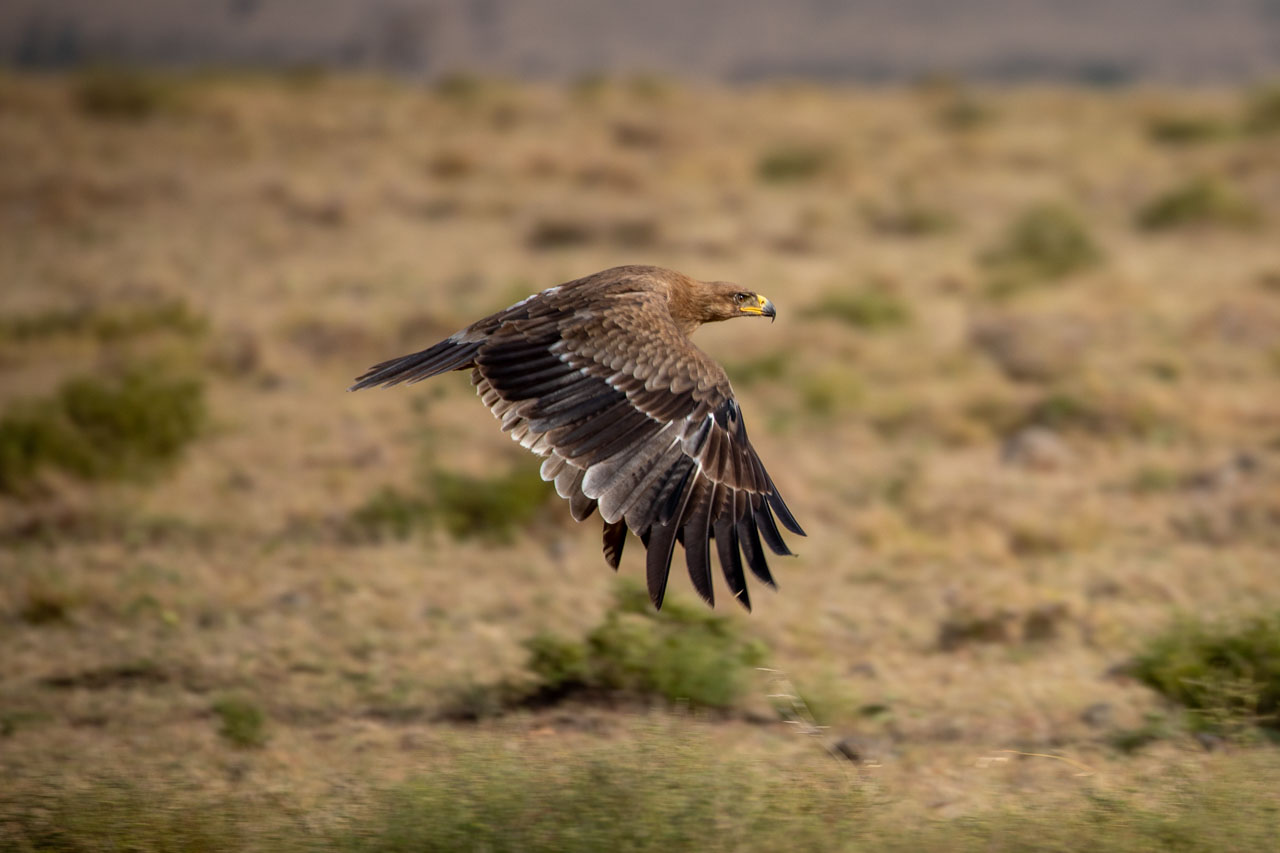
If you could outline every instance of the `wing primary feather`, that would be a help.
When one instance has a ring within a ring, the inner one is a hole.
[[[616,571],[619,567],[626,539],[627,528],[624,522],[620,521],[611,524],[607,522],[603,524],[603,551],[607,564]]]
[[[768,503],[761,499],[759,505],[753,509],[753,514],[763,540],[775,554],[786,556],[793,555],[782,538],[775,523]]]
[[[771,507],[786,529],[795,534],[801,536],[807,535],[793,515],[771,479],[766,472],[766,480],[769,490],[767,498]]]
[[[696,500],[696,506],[684,527],[683,543],[685,550],[687,568],[694,588],[708,605],[714,606],[714,594],[710,568],[710,547],[709,536],[711,516],[711,505],[715,488],[704,485],[696,499],[691,499],[691,503]]]
[[[655,525],[650,528],[651,537],[647,546],[646,561],[646,577],[651,600],[657,610],[661,609],[669,574],[677,534],[680,529],[678,524],[672,523],[665,525]],[[686,491],[675,516],[679,518],[689,497]]]
[[[738,522],[736,526],[742,551],[746,562],[755,576],[763,582],[776,590],[777,586],[770,572],[754,518],[750,515],[746,515]]]
[[[719,560],[728,587],[740,604],[749,612],[751,608],[750,599],[748,594],[736,530],[732,520],[727,514],[722,514],[715,524],[715,538]]]

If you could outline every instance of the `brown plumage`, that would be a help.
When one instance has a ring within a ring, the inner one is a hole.
[[[604,554],[610,566],[618,568],[628,528],[645,543],[648,590],[655,605],[661,607],[676,541],[683,544],[692,585],[709,604],[714,604],[709,552],[713,539],[726,582],[737,600],[750,610],[743,564],[764,583],[775,587],[761,542],[778,555],[790,554],[775,521],[797,535],[804,535],[750,444],[726,372],[688,338],[700,324],[743,316],[775,316],[770,301],[731,283],[698,281],[668,269],[626,265],[553,287],[475,323],[423,351],[383,362],[359,377],[352,389],[417,381],[451,370],[470,369],[478,394],[516,441],[545,459],[540,472],[570,504],[572,516],[581,522],[598,508],[604,520]]]

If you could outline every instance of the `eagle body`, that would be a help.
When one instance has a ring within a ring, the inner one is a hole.
[[[710,552],[713,542],[726,583],[736,599],[750,610],[744,567],[769,586],[775,586],[762,546],[780,555],[790,554],[777,526],[804,535],[752,447],[726,372],[688,338],[700,324],[742,316],[775,316],[771,302],[730,282],[700,282],[669,269],[625,265],[552,287],[474,323],[425,350],[377,364],[358,379],[352,389],[420,381],[451,370],[469,370],[480,398],[517,442],[543,458],[541,473],[569,503],[572,516],[581,522],[598,510],[604,522],[604,556],[611,567],[618,568],[628,528],[645,545],[647,586],[654,605],[661,608],[676,542],[682,542],[691,583],[708,604],[714,604]]]

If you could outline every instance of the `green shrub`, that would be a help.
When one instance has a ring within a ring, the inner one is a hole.
[[[780,146],[762,154],[757,163],[757,175],[760,180],[770,183],[794,182],[811,180],[824,172],[831,166],[833,158],[831,152],[824,148],[809,146]]]
[[[359,851],[553,851],[721,851],[834,850],[849,847],[867,813],[866,798],[846,785],[837,767],[826,762],[815,767],[768,767],[720,755],[703,745],[689,745],[671,731],[666,737],[650,736],[642,749],[603,743],[571,756],[530,743],[517,752],[496,747],[465,746],[425,776],[385,792],[370,813],[348,824],[332,849]]]
[[[995,112],[987,105],[971,96],[961,95],[952,98],[937,110],[936,119],[939,125],[947,130],[960,132],[973,130],[991,124],[995,118]]]
[[[1157,691],[1189,709],[1193,727],[1230,734],[1255,724],[1280,730],[1280,610],[1230,624],[1226,622],[1211,623],[1186,617],[1149,641],[1133,663],[1133,675]]]
[[[528,523],[554,493],[550,485],[524,467],[517,467],[506,473],[493,477],[479,477],[439,470],[430,476],[431,508],[449,533],[458,538],[480,537],[498,541],[509,541],[514,530]]]
[[[1280,83],[1273,84],[1259,89],[1251,94],[1246,105],[1243,126],[1250,133],[1267,134],[1280,131]]]
[[[1182,114],[1171,114],[1154,117],[1147,122],[1147,135],[1152,141],[1169,145],[1188,145],[1221,139],[1231,135],[1233,129],[1225,121],[1209,116]]]
[[[74,103],[83,114],[96,119],[116,121],[142,121],[175,108],[178,100],[172,83],[155,74],[127,68],[100,67],[87,70],[78,76],[72,89]]]
[[[137,337],[160,331],[168,331],[191,336],[203,335],[208,329],[207,318],[192,311],[184,301],[173,300],[135,306],[91,307],[55,309],[28,315],[0,318],[0,341],[24,342],[66,335],[88,335],[105,342]]]
[[[1152,200],[1139,211],[1136,218],[1137,225],[1146,230],[1156,231],[1188,226],[1213,226],[1248,229],[1258,226],[1262,220],[1262,213],[1254,203],[1227,184],[1217,179],[1203,177],[1193,179]]]
[[[129,478],[149,474],[171,463],[203,427],[206,417],[202,383],[193,379],[172,379],[138,368],[115,380],[81,378],[68,381],[53,398],[21,402],[0,420],[0,492],[19,493],[47,466],[87,479]]]
[[[747,388],[762,381],[771,381],[781,379],[786,375],[788,363],[788,354],[782,351],[776,351],[728,365],[726,369],[734,381]]]
[[[863,209],[863,214],[869,225],[881,233],[909,237],[919,237],[942,233],[953,229],[957,223],[955,217],[946,211],[907,196],[886,204],[868,204]]]
[[[1054,390],[1042,396],[1031,405],[1019,422],[1018,427],[1040,426],[1059,431],[1075,430],[1105,437],[1129,437],[1147,439],[1169,438],[1183,431],[1183,425],[1174,413],[1163,410],[1137,397],[1127,395],[1086,391]]]
[[[728,708],[738,700],[754,676],[754,670],[764,659],[764,648],[759,642],[742,639],[734,622],[699,605],[691,605],[669,597],[661,611],[653,610],[646,590],[636,582],[620,582],[614,604],[600,624],[581,643],[546,634],[537,635],[525,644],[529,652],[528,669],[537,677],[540,687],[553,691],[575,687],[640,696],[656,696],[671,702],[688,702],[699,707]]]
[[[347,519],[345,530],[352,538],[361,541],[404,540],[409,538],[414,531],[425,527],[431,522],[432,516],[429,503],[420,497],[403,493],[395,488],[387,486],[376,492],[362,504],[351,512]]]
[[[980,264],[993,276],[991,290],[998,295],[1018,290],[1025,286],[1054,281],[1096,266],[1102,261],[1102,253],[1078,217],[1068,209],[1057,205],[1045,204],[1028,209],[1012,222],[1002,238],[979,257]]]
[[[243,697],[229,696],[215,701],[211,709],[220,721],[219,734],[231,744],[240,748],[254,748],[263,746],[267,742],[266,723],[266,715],[258,705]]]
[[[842,289],[829,291],[818,303],[805,310],[804,316],[833,318],[861,329],[870,330],[886,329],[904,326],[911,321],[911,313],[907,304],[897,296],[878,286],[855,290]]]

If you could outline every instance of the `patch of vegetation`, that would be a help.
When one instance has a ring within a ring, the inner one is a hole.
[[[999,241],[980,255],[979,261],[992,277],[989,289],[994,296],[1007,295],[1037,284],[1057,281],[1070,275],[1096,267],[1103,259],[1102,252],[1076,214],[1061,205],[1044,204],[1027,209],[1013,221]]]
[[[584,690],[659,697],[673,703],[686,702],[698,707],[729,708],[740,699],[766,655],[762,643],[741,637],[734,622],[701,605],[668,598],[660,612],[652,608],[646,590],[638,583],[627,581],[619,583],[614,604],[601,623],[580,642],[542,633],[525,643],[529,654],[528,669],[536,678],[541,689],[555,694]]]
[[[946,850],[961,853],[1022,853],[1033,850],[1089,850],[1101,853],[1138,853],[1174,849],[1186,853],[1272,853],[1280,826],[1280,815],[1271,785],[1278,768],[1273,750],[1237,754],[1197,771],[1175,770],[1148,778],[1135,789],[1083,784],[1068,798],[1028,797],[1024,804],[1007,795],[998,807],[947,820],[904,819],[847,777],[832,760],[770,762],[734,757],[671,726],[657,726],[634,742],[608,740],[575,750],[564,749],[560,738],[467,740],[447,748],[428,775],[370,793],[344,786],[334,799],[297,807],[285,797],[248,797],[172,777],[44,787],[38,791],[0,795],[0,847],[66,853],[93,850],[203,851],[273,850],[390,853],[397,851],[669,851],[874,851]]]
[[[1020,419],[1018,427],[1039,426],[1062,432],[1075,430],[1105,437],[1132,437],[1150,440],[1168,439],[1184,431],[1184,427],[1173,413],[1162,409],[1136,396],[1060,389],[1046,394],[1033,403]]]
[[[807,181],[816,178],[830,168],[834,159],[831,150],[822,147],[798,145],[786,145],[773,148],[761,155],[757,163],[756,172],[760,180],[769,183],[783,183]]]
[[[1165,715],[1158,713],[1147,713],[1142,724],[1132,728],[1117,729],[1107,734],[1106,741],[1111,747],[1125,754],[1132,754],[1155,742],[1169,739],[1179,732],[1177,727],[1173,726]]]
[[[882,234],[910,237],[920,237],[948,232],[956,227],[956,219],[950,212],[922,202],[909,194],[888,204],[866,204],[863,209],[863,215],[870,226]]]
[[[197,379],[172,379],[147,369],[132,369],[117,380],[86,377],[67,381],[53,397],[19,402],[0,421],[0,492],[19,493],[28,488],[43,469],[57,469],[85,479],[120,479],[148,475],[173,463],[183,449],[201,431],[207,418],[202,385]]]
[[[799,770],[759,766],[676,744],[653,744],[663,755],[659,762],[643,751],[608,746],[591,748],[571,761],[538,748],[515,754],[498,749],[471,750],[429,775],[384,793],[369,815],[345,829],[337,849],[354,850],[590,851],[609,850],[634,851],[702,850],[713,851],[818,850],[843,848],[858,831],[859,816],[865,814],[864,797],[845,788],[834,768]]]
[[[265,745],[268,738],[266,730],[266,714],[257,704],[246,698],[237,696],[226,696],[214,702],[212,709],[220,722],[219,734],[232,745],[241,748],[257,748]]]
[[[439,524],[452,536],[459,539],[478,538],[507,543],[516,530],[528,524],[554,493],[551,486],[523,467],[518,467],[504,473],[488,477],[438,470],[427,475],[420,491],[404,491],[389,486],[381,488],[348,514],[343,527],[343,534],[358,543],[409,539],[414,532]]]
[[[415,530],[425,527],[431,522],[432,517],[430,503],[425,499],[414,495],[406,494],[390,486],[382,488],[349,514],[345,528],[352,538],[362,541],[404,540],[409,538]]]
[[[1184,478],[1180,472],[1165,466],[1153,465],[1148,465],[1140,468],[1134,473],[1130,479],[1128,487],[1131,492],[1144,495],[1169,492],[1178,489],[1183,484]]]
[[[1147,124],[1147,135],[1154,142],[1169,145],[1189,145],[1218,140],[1229,137],[1234,132],[1230,124],[1216,117],[1190,114],[1167,114],[1151,118]]]
[[[1243,126],[1248,132],[1262,134],[1280,132],[1280,83],[1273,83],[1254,92],[1249,98],[1246,106]]]
[[[111,121],[139,122],[176,109],[179,102],[173,83],[156,74],[124,67],[99,67],[84,71],[77,78],[72,88],[73,101],[78,110],[90,118]]]
[[[1212,226],[1241,229],[1255,228],[1262,223],[1262,212],[1255,203],[1221,180],[1208,177],[1200,177],[1189,181],[1152,200],[1137,213],[1136,224],[1142,229],[1156,231],[1192,226]]]
[[[818,303],[807,308],[802,315],[806,317],[834,318],[854,327],[866,330],[880,330],[901,327],[911,322],[911,311],[906,302],[885,288],[873,286],[855,290],[839,289],[828,291]]]
[[[554,493],[552,487],[524,467],[517,467],[506,473],[491,477],[478,477],[460,473],[436,471],[429,478],[432,511],[450,534],[458,538],[480,537],[503,542],[509,541],[514,530],[527,524]]]
[[[1178,621],[1167,630],[1151,639],[1133,663],[1131,674],[1166,697],[1187,708],[1192,729],[1237,737],[1259,726],[1280,732],[1280,610],[1230,623],[1223,621],[1213,623],[1190,617]]]
[[[866,398],[865,389],[858,375],[845,368],[829,367],[808,372],[801,378],[797,389],[801,410],[808,416],[819,419],[829,418],[859,405]]]
[[[745,387],[749,387],[763,381],[772,381],[781,379],[787,374],[788,358],[786,352],[776,351],[753,358],[734,363],[726,367],[727,371],[736,382]]]
[[[974,97],[961,95],[950,99],[936,111],[936,119],[939,125],[947,130],[961,132],[974,130],[993,123],[995,112],[987,105]]]
[[[33,314],[0,318],[0,341],[27,342],[61,336],[87,335],[103,342],[111,342],[163,331],[192,336],[202,335],[208,331],[208,319],[195,312],[181,299],[148,304],[105,307],[99,306],[53,309]]]

